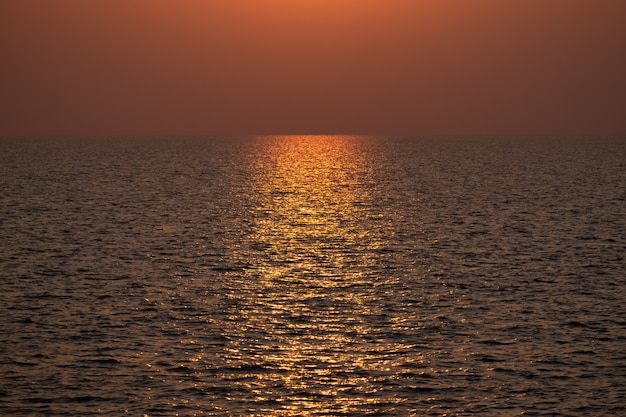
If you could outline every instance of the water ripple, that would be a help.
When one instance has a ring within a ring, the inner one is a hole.
[[[389,415],[547,415],[554,416],[621,415],[626,411],[625,309],[624,305],[626,230],[623,209],[626,174],[624,142],[607,140],[428,140],[338,136],[334,137],[270,137],[199,140],[3,140],[1,145],[0,264],[3,279],[0,295],[0,366],[0,413],[8,415],[286,416]]]

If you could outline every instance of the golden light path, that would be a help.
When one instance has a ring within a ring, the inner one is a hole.
[[[380,298],[392,283],[377,278],[376,269],[380,251],[384,249],[387,223],[382,214],[373,209],[371,187],[363,186],[372,180],[365,154],[359,150],[363,143],[358,137],[300,137],[260,137],[255,139],[262,152],[255,152],[256,190],[250,190],[256,200],[253,231],[243,242],[237,256],[248,265],[245,274],[232,284],[231,296],[233,304],[229,313],[233,326],[225,330],[230,341],[225,358],[237,369],[249,369],[248,374],[232,373],[232,384],[244,390],[254,392],[263,415],[306,415],[310,412],[321,413],[345,412],[370,404],[401,402],[401,398],[389,398],[376,394],[375,384],[364,375],[388,370],[396,360],[407,360],[397,353],[409,348],[401,343],[372,342],[380,326]],[[380,229],[371,228],[371,224],[379,224]]]

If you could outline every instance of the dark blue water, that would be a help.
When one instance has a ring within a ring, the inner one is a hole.
[[[0,147],[0,415],[52,415],[65,416],[116,415],[151,416],[288,415],[577,416],[626,414],[626,141],[614,139],[503,138],[427,139],[334,136],[178,139],[3,139]]]

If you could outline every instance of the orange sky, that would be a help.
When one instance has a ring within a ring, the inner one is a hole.
[[[0,11],[0,135],[190,135],[237,134],[626,134],[626,1],[620,0],[87,0],[1,0]]]

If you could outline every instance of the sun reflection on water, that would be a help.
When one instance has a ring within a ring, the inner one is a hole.
[[[379,260],[377,255],[385,246],[386,223],[383,215],[373,208],[371,190],[372,176],[365,153],[361,151],[363,138],[343,136],[319,137],[281,137],[257,137],[254,167],[256,188],[250,191],[256,204],[252,209],[251,233],[243,240],[238,257],[246,265],[245,272],[233,278],[229,316],[232,325],[225,333],[228,340],[227,359],[231,365],[233,385],[244,384],[241,389],[255,391],[259,408],[266,414],[273,410],[279,415],[303,415],[310,411],[315,413],[346,412],[357,406],[381,402],[392,404],[402,399],[381,396],[371,375],[385,374],[410,346],[378,340],[376,327],[383,326],[385,318],[380,309],[379,297],[392,282],[381,278],[376,272]]]

